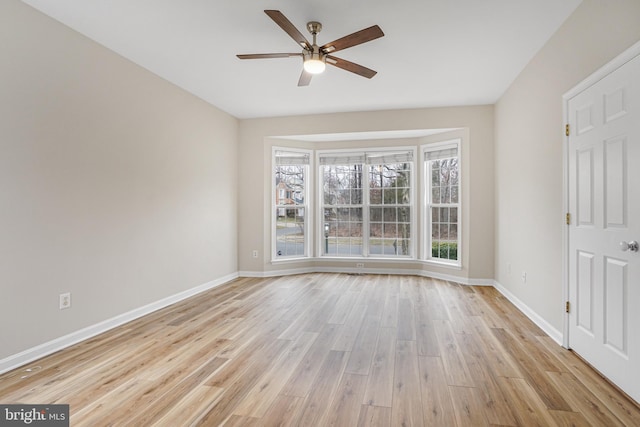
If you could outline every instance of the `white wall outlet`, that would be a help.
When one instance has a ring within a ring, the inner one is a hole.
[[[258,258],[258,250],[253,250],[252,253],[252,257],[254,258]]]
[[[71,307],[71,293],[63,293],[59,295],[59,308],[60,310],[67,309]]]
[[[360,268],[364,268],[364,263],[358,263],[357,262],[356,267],[362,269]]]
[[[522,276],[521,276],[523,284],[524,283],[526,283],[527,279],[527,274],[526,272],[522,272]]]

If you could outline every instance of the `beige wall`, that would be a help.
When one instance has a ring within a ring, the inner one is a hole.
[[[640,0],[584,0],[554,36],[532,60],[496,105],[495,119],[496,140],[495,144],[496,184],[496,280],[558,330],[562,330],[563,322],[562,267],[563,203],[563,177],[562,150],[563,144],[562,95],[582,80],[640,39]],[[523,271],[527,271],[527,283],[523,283],[520,277]]]
[[[18,0],[0,1],[0,221],[0,359],[104,320],[236,272],[237,268],[237,168],[237,120],[26,6]],[[58,310],[58,294],[72,292],[72,309]]]
[[[465,139],[463,146],[463,270],[438,268],[415,262],[397,263],[365,261],[365,268],[405,271],[411,273],[430,272],[474,280],[493,278],[493,119],[493,106],[478,106],[474,107],[442,108],[351,113],[263,119],[242,120],[240,124],[240,136],[239,155],[243,165],[243,171],[239,178],[240,195],[239,204],[239,271],[244,274],[268,275],[276,272],[308,268],[355,268],[356,261],[346,262],[333,262],[318,260],[272,264],[270,255],[271,245],[271,146],[285,143],[269,137],[277,136],[420,129],[463,128]],[[350,142],[305,144],[305,148],[368,147],[384,145],[420,145],[428,140],[409,140]],[[256,260],[250,255],[253,250],[259,250],[259,256]],[[438,137],[430,137],[431,142]]]

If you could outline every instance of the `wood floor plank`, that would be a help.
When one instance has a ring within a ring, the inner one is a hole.
[[[421,381],[421,390],[423,414],[426,426],[456,426],[456,420],[449,389],[440,357],[419,357],[419,365]]]
[[[470,328],[471,328],[463,309],[460,308],[460,303],[461,297],[457,295],[461,290],[459,287],[463,285],[453,284],[449,282],[441,281],[437,283],[437,288],[449,317],[451,327],[454,333],[459,334],[470,333]]]
[[[447,320],[434,321],[434,326],[439,345],[442,350],[441,356],[447,379],[448,384],[452,386],[473,387],[474,383],[461,351],[455,334],[449,321]]]
[[[364,375],[368,375],[371,367],[371,363],[378,337],[380,321],[380,317],[369,315],[365,318],[354,344],[353,350],[351,352],[345,372],[355,374]]]
[[[334,343],[331,349],[337,351],[343,351],[347,352],[352,350],[354,344],[366,314],[366,306],[359,304],[355,304],[350,312],[344,325],[342,325],[340,334]]]
[[[342,377],[348,358],[348,352],[336,351],[331,351],[325,360],[313,385],[309,394],[306,399],[302,414],[299,420],[299,425],[318,426],[322,425],[330,415],[327,410],[328,405],[333,399],[341,377]]]
[[[340,296],[336,304],[333,312],[331,316],[327,322],[330,323],[340,324],[344,324],[351,309],[357,298],[358,294],[351,292],[346,292]]]
[[[554,354],[573,375],[590,391],[595,395],[604,406],[626,425],[640,424],[638,411],[638,407],[631,402],[624,396],[613,386],[608,382],[603,380],[599,373],[586,364],[571,351],[559,346],[549,337],[540,337],[539,340],[549,352]]]
[[[495,375],[516,378],[523,378],[523,374],[518,369],[512,357],[505,350],[485,322],[484,316],[471,316],[473,334],[478,338],[476,341],[483,353],[486,362],[491,370]]]
[[[164,415],[152,425],[159,427],[164,426],[170,426],[191,425],[196,422],[215,405],[218,399],[222,396],[224,389],[216,387],[204,386],[198,386],[177,402],[177,404],[171,406]],[[91,425],[98,425],[96,423]]]
[[[547,372],[548,376],[569,403],[574,412],[587,412],[590,414],[587,421],[594,425],[621,426],[626,425],[620,420],[592,393],[570,373],[558,372]],[[637,420],[640,424],[640,419]]]
[[[366,405],[362,405],[358,421],[357,427],[386,427],[391,426],[391,409],[392,408]]]
[[[462,352],[468,367],[478,391],[478,396],[481,400],[483,410],[486,418],[489,423],[495,425],[508,425],[512,426],[516,425],[516,420],[511,412],[510,405],[503,392],[497,383],[490,364],[482,351],[479,342],[482,340],[471,334],[464,334],[459,336],[462,343]]]
[[[307,332],[301,335],[290,347],[264,374],[252,389],[248,393],[244,398],[240,405],[234,410],[234,414],[244,416],[259,418],[263,417],[292,373],[292,368],[298,365],[316,339],[318,334]]]
[[[289,381],[282,387],[281,394],[292,396],[304,397],[308,395],[315,380],[322,366],[324,361],[329,354],[331,346],[341,331],[341,325],[327,323],[320,332],[318,337],[301,362],[295,368],[294,366]]]
[[[398,316],[398,340],[415,340],[416,338],[414,308],[412,302],[409,298],[400,298],[398,306],[399,313]]]
[[[433,319],[429,316],[428,305],[424,302],[416,305],[416,337],[418,348],[418,352],[420,356],[441,356],[439,345],[435,331]]]
[[[261,421],[264,427],[282,427],[297,426],[299,425],[298,420],[302,414],[303,405],[305,400],[301,397],[279,395],[274,402]]]
[[[472,426],[476,427],[489,426],[489,421],[485,418],[483,408],[484,404],[479,389],[470,387],[450,386],[449,389],[452,396],[453,406],[457,424],[461,426]]]
[[[436,281],[431,281],[421,290],[425,295],[424,302],[425,300],[425,312],[429,317],[430,319],[437,320],[450,320],[450,317],[445,307],[445,304],[438,291],[438,286]]]
[[[392,327],[394,328],[397,327],[398,321],[398,294],[392,294],[389,292],[386,297],[384,306],[382,314],[382,320],[381,327],[387,328]]]
[[[223,394],[213,407],[199,419],[196,425],[206,426],[222,424],[230,416],[248,392],[253,387],[275,359],[288,348],[291,342],[284,340],[275,340],[256,347],[256,351],[260,353],[262,357],[258,358],[251,358],[239,357],[228,362],[226,369],[214,375],[205,385],[224,388],[225,390]]]
[[[364,404],[378,406],[391,407],[394,385],[394,378],[396,347],[396,328],[381,328],[374,353],[371,369],[363,401]]]
[[[140,318],[0,376],[0,403],[68,403],[73,426],[130,425],[143,426],[222,425],[299,426],[345,425],[380,426],[516,425],[521,426],[587,425],[640,426],[640,408],[607,382],[572,352],[562,349],[493,288],[464,286],[430,278],[364,274],[315,273],[284,277],[240,278]]]
[[[183,380],[179,382],[172,388],[158,398],[154,399],[150,404],[146,406],[144,411],[140,411],[138,415],[134,415],[125,420],[133,425],[150,425],[155,421],[162,418],[172,407],[172,403],[176,401],[181,401],[189,395],[193,389],[198,388],[203,385],[210,376],[224,366],[228,359],[214,357],[199,368],[192,374]],[[210,390],[203,389],[209,394]]]
[[[494,333],[505,349],[513,358],[518,365],[519,372],[522,372],[525,378],[534,389],[549,409],[553,409],[567,411],[571,411],[571,408],[559,390],[551,384],[551,381],[539,363],[539,359],[532,358],[529,347],[525,347],[512,335],[509,332],[502,329],[493,329]]]
[[[547,407],[538,394],[529,384],[525,379],[500,377],[496,380],[511,404],[514,416],[517,418],[518,425],[537,427],[552,427],[557,425],[554,419],[549,412]]]
[[[355,426],[358,421],[360,413],[361,405],[366,385],[367,377],[363,375],[348,373],[345,372],[338,386],[335,397],[329,409],[329,414],[326,425],[333,426]]]
[[[395,364],[394,390],[392,402],[392,425],[399,426],[420,426],[425,425],[422,412],[421,389],[417,350],[415,341],[403,341],[397,340]]]
[[[592,427],[593,423],[589,423],[581,413],[561,411],[553,410],[549,410],[550,413],[556,424],[560,427]]]

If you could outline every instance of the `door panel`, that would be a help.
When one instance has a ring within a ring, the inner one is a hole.
[[[593,334],[592,326],[593,320],[593,281],[594,255],[590,253],[578,251],[577,292],[578,301],[577,310],[577,324],[586,332]]]
[[[627,285],[627,262],[609,257],[605,257],[605,279],[604,286],[605,308],[604,323],[605,343],[624,356],[627,356],[627,339],[628,333],[626,321],[626,310],[625,297]]]
[[[607,228],[616,227],[616,228],[627,227],[626,218],[628,192],[626,178],[627,174],[626,151],[626,138],[622,137],[617,137],[605,142],[605,216]]]
[[[575,130],[569,138],[568,147],[569,209],[575,219],[569,227],[569,297],[572,308],[569,315],[569,346],[636,400],[640,400],[640,252],[621,251],[621,242],[640,241],[640,179],[633,169],[640,164],[640,57],[636,57],[572,98],[568,102],[569,127]]]

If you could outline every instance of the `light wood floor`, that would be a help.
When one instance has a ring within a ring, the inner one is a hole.
[[[250,426],[254,425],[335,426],[629,426],[640,425],[640,410],[570,352],[563,350],[492,288],[468,287],[426,278],[373,275],[314,274],[268,279],[240,279],[135,321],[9,373],[0,376],[0,403],[70,403],[72,426],[126,425],[189,426]]]

